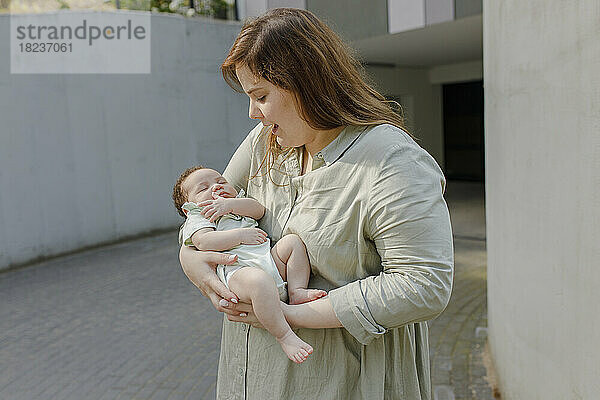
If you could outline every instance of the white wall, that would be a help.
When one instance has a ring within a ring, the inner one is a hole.
[[[477,14],[481,14],[481,0],[458,1],[456,5],[454,0],[387,0],[388,20],[388,33],[396,33],[419,28],[429,25],[455,20],[455,10],[457,7],[459,14],[456,18],[460,18],[471,15]],[[479,3],[479,11],[477,12],[477,3]]]
[[[222,170],[234,150],[254,124],[248,119],[247,96],[236,93],[225,84],[218,69],[240,28],[240,24],[214,21],[199,18],[189,19],[178,16],[154,15],[151,22],[152,52],[152,75],[11,75],[8,56],[0,59],[0,269],[7,266],[149,231],[177,226],[180,222],[170,198],[173,184],[182,170],[199,162]],[[0,15],[0,37],[9,38],[9,15]],[[9,40],[1,40],[0,54],[9,54]]]
[[[564,1],[560,0],[506,1],[485,0],[484,5],[484,52],[487,234],[488,268],[489,339],[500,382],[503,399],[590,399],[597,399],[600,392],[600,318],[597,313],[600,302],[600,118],[600,3],[596,0]]]
[[[388,16],[388,33],[392,34],[399,32],[420,28],[426,25],[426,12],[425,0],[387,0]]]
[[[454,19],[454,0],[425,0],[425,9],[426,21],[427,25],[449,21]]]

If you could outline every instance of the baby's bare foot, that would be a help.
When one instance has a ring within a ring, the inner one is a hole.
[[[300,304],[312,301],[327,295],[326,291],[315,289],[297,289],[290,293],[289,294],[289,304],[291,305]]]
[[[306,360],[309,355],[313,352],[313,349],[310,345],[303,341],[290,329],[281,339],[277,338],[284,352],[285,352],[289,359],[299,364]]]

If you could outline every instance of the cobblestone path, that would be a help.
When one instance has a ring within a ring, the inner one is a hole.
[[[188,281],[178,264],[175,231],[166,234],[91,250],[0,273],[0,400],[43,400],[214,399],[222,318]],[[481,186],[468,185],[449,192],[458,200],[449,200],[455,230],[456,270],[453,295],[446,312],[429,323],[434,400],[491,399],[491,393],[484,378],[485,372],[481,359],[481,352],[486,339],[486,320],[485,242],[480,223],[470,227],[463,224],[481,221],[481,210],[476,210],[477,218],[459,206],[466,203],[473,209],[473,194],[481,196]]]

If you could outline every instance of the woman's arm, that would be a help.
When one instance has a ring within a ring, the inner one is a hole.
[[[382,335],[389,329],[434,318],[444,310],[450,298],[453,276],[453,243],[449,214],[443,195],[445,180],[439,167],[429,154],[412,142],[408,141],[391,147],[382,157],[377,172],[371,182],[365,225],[365,236],[374,243],[382,262],[382,272],[375,276],[369,276],[332,290],[327,294],[337,317],[344,326],[356,339],[365,344]]]
[[[423,150],[407,143],[393,147],[382,157],[380,167],[372,183],[366,219],[365,233],[374,243],[381,258],[383,271],[379,275],[366,277],[330,291],[327,297],[305,304],[290,306],[282,303],[282,309],[291,326],[314,328],[344,327],[361,343],[366,344],[387,331],[407,324],[431,319],[443,311],[450,297],[453,275],[453,245],[448,210],[443,198],[444,178],[435,161]],[[245,321],[258,327],[255,317],[251,314],[246,317],[229,317],[235,321]]]
[[[335,313],[329,298],[327,296],[310,302],[296,305],[289,305],[282,302],[282,307],[286,319],[292,328],[309,328],[313,329],[326,328],[337,328],[343,326],[337,317]]]
[[[308,328],[313,329],[344,327],[337,317],[330,302],[328,296],[306,303],[295,305],[289,305],[280,301],[280,306],[289,325],[293,328]],[[250,307],[250,309],[245,309],[242,315],[235,313],[228,314],[228,320],[235,322],[243,322],[259,328],[263,328]]]

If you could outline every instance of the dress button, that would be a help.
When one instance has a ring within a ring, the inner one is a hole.
[[[242,368],[238,368],[238,373],[241,375],[243,375],[244,372]]]

